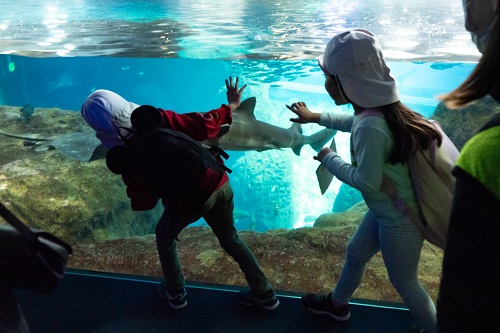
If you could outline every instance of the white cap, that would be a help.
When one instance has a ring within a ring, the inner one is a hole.
[[[109,149],[116,145],[123,145],[123,142],[118,135],[117,130],[118,127],[127,127],[131,128],[130,117],[133,110],[140,106],[127,100],[112,91],[100,89],[95,91],[87,97],[81,108],[81,114],[87,124],[95,130],[97,138]]]
[[[381,46],[376,36],[368,30],[360,29],[353,29],[337,35],[328,43],[324,54],[318,58],[319,64],[326,74],[337,76],[347,97],[354,103],[364,108],[378,107],[396,102],[400,100],[399,92],[395,80],[390,74],[390,70],[386,64],[383,56]]]

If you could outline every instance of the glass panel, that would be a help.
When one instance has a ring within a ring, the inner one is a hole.
[[[352,113],[352,109],[335,105],[324,89],[324,77],[316,61],[331,37],[347,28],[364,27],[379,36],[405,104],[429,118],[438,105],[437,96],[453,89],[472,71],[479,55],[464,27],[461,0],[443,2],[371,0],[355,1],[187,1],[84,1],[46,2],[25,1],[3,1],[0,7],[0,133],[4,135],[0,143],[0,200],[8,203],[32,226],[48,230],[68,240],[76,249],[69,266],[84,269],[161,276],[154,240],[154,228],[162,208],[160,204],[151,212],[132,212],[121,179],[107,171],[103,158],[88,162],[99,142],[78,114],[82,103],[95,89],[109,89],[138,104],[149,104],[181,113],[214,109],[226,102],[224,79],[232,74],[248,85],[243,98],[256,97],[255,120],[246,126],[256,126],[249,139],[259,144],[251,150],[229,150],[230,179],[235,193],[235,224],[242,237],[253,250],[274,287],[279,290],[327,292],[335,285],[345,256],[345,245],[366,210],[359,192],[342,185],[337,179],[322,196],[314,174],[318,164],[313,158],[316,148],[328,145],[331,138],[318,135],[323,128],[317,125],[302,125],[302,134],[290,126],[293,115],[284,105],[304,100],[312,110]],[[186,279],[210,283],[247,285],[237,266],[223,253],[204,221],[200,220],[181,233],[179,249]],[[354,297],[400,301],[388,280],[380,255],[370,262],[367,276]],[[421,271],[423,283],[435,299],[440,275],[441,251],[426,244],[422,260],[425,270]],[[335,137],[340,155],[349,161],[349,134],[337,133]],[[319,217],[334,221],[327,227],[313,227]]]

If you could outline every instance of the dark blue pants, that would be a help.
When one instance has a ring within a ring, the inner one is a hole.
[[[156,227],[156,240],[161,266],[168,290],[177,290],[183,288],[185,281],[181,269],[176,248],[176,237],[183,228],[203,217],[218,239],[221,246],[239,265],[254,293],[258,295],[266,293],[271,288],[254,255],[248,247],[239,237],[234,225],[233,209],[234,211],[233,192],[229,181],[214,192],[198,212],[182,212],[166,207]]]

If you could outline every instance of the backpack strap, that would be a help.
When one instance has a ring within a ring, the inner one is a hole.
[[[403,216],[409,219],[415,223],[418,223],[420,220],[424,226],[428,224],[423,217],[419,203],[417,202],[419,209],[419,213],[417,214],[413,211],[403,199],[401,199],[393,182],[387,175],[383,174],[381,189],[381,191],[387,195],[390,199],[393,205],[398,211],[402,212]]]
[[[181,132],[173,130],[166,128],[160,128],[159,131],[160,131],[184,140],[189,141],[195,144],[201,145],[201,143],[193,139],[189,136]],[[218,157],[222,157],[227,160],[229,156],[223,149],[217,146],[211,146],[213,147],[207,148],[213,156],[217,159]],[[224,170],[229,173],[232,173],[232,170],[227,167],[224,163],[220,163]]]
[[[188,141],[194,144],[199,145],[203,145],[189,136],[181,132],[166,128],[162,127],[143,131],[139,131],[135,129],[126,127],[118,127],[117,130],[118,135],[123,142],[127,145],[131,145],[135,137],[146,135],[145,138],[149,137],[155,133],[162,132],[183,140]],[[223,149],[217,146],[213,146],[208,149],[214,158],[219,159],[217,158],[222,157],[227,160],[229,156]],[[232,173],[232,170],[228,168],[225,164],[219,161],[219,162],[224,170],[229,173]],[[124,134],[124,132],[129,134]]]
[[[417,176],[416,167],[409,158],[406,162],[408,165],[413,191],[416,197],[416,202],[419,211],[417,215],[399,195],[393,182],[387,175],[383,174],[382,180],[381,191],[387,195],[393,204],[393,206],[405,216],[416,223],[419,221],[426,227],[427,223],[423,215],[420,205],[422,194],[420,183]],[[369,108],[363,110],[358,116],[358,122],[362,119],[368,116],[375,116],[385,118],[383,112],[377,108]],[[432,161],[435,166],[436,141],[434,139],[429,149],[430,151]],[[439,125],[438,121],[434,121],[438,127]]]
[[[416,203],[419,211],[419,216],[421,223],[425,226],[429,225],[428,224],[423,214],[423,211],[421,205],[423,195],[420,180],[418,174],[417,166],[414,160],[410,158],[406,162],[408,166],[414,195],[416,199]],[[436,169],[436,155],[437,143],[435,139],[433,139],[429,147],[429,150],[432,168]],[[417,154],[422,154],[421,150],[414,153]]]
[[[139,133],[140,132],[132,128],[124,127],[118,127],[117,129],[117,133],[120,138],[126,145],[130,145],[131,144],[133,140],[132,139],[133,137],[138,135]],[[127,133],[128,134],[123,134],[123,132]]]

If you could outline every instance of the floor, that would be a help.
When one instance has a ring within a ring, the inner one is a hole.
[[[278,292],[281,305],[275,311],[269,311],[256,307],[243,306],[236,302],[234,295],[240,289],[230,286],[210,286],[193,283],[189,283],[186,287],[188,294],[188,307],[176,311],[169,308],[157,294],[158,279],[70,270],[55,290],[46,295],[23,291],[15,291],[32,333],[78,333],[83,332],[102,333],[163,332],[230,333],[261,332],[277,333],[312,332],[390,333],[409,332],[414,323],[412,316],[402,304],[394,304],[356,300],[351,301],[351,318],[346,322],[337,322],[327,316],[318,316],[306,310],[300,300],[300,295],[286,292]]]

